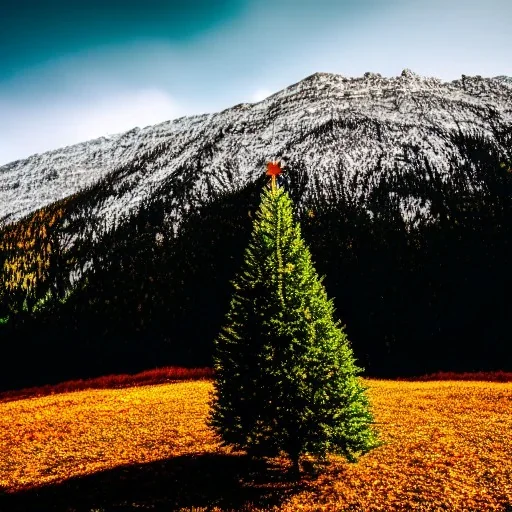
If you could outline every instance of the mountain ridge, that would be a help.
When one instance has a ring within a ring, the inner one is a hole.
[[[409,375],[443,371],[511,370],[512,353],[508,342],[512,251],[512,89],[507,78],[466,77],[447,83],[405,71],[399,77],[383,78],[371,73],[356,79],[317,73],[256,104],[241,104],[218,113],[177,119],[80,146],[0,169],[0,219],[0,283],[0,338],[15,354],[2,360],[0,386],[31,385],[111,373],[126,373],[164,365],[210,365],[213,340],[218,333],[231,297],[230,281],[240,267],[262,188],[266,186],[265,163],[279,158],[286,167],[279,184],[289,192],[307,244],[354,347],[354,352],[371,375]]]
[[[417,147],[427,135],[432,140],[435,134],[426,132],[425,126],[442,131],[444,136],[472,127],[490,139],[495,138],[496,128],[502,125],[509,131],[512,124],[512,81],[503,77],[487,78],[462,76],[460,80],[443,82],[436,78],[421,77],[406,69],[399,77],[384,78],[375,73],[367,73],[362,77],[352,78],[326,73],[315,73],[257,103],[243,103],[216,113],[185,117],[81,143],[36,155],[0,167],[0,222],[11,222],[54,201],[62,199],[100,181],[110,174],[156,153],[159,159],[145,166],[143,183],[131,191],[134,197],[144,197],[144,191],[164,181],[188,159],[195,159],[206,149],[215,152],[209,163],[202,155],[202,167],[211,175],[219,175],[219,186],[228,186],[227,179],[233,179],[233,188],[255,178],[262,169],[263,160],[278,157],[293,164],[298,159],[293,147],[298,130],[305,133],[330,122],[363,123],[372,131],[371,121],[382,128],[366,134],[366,147],[361,143],[334,149],[346,156],[337,162],[319,148],[320,157],[311,159],[313,165],[324,170],[329,159],[332,167],[341,164],[346,175],[353,175],[363,156],[358,154],[366,152],[373,162],[386,154],[391,146],[398,162],[402,157],[395,146],[407,144]],[[382,130],[392,135],[390,127],[407,128],[417,127],[423,123],[423,133],[410,135],[387,146],[382,138]],[[99,216],[107,216],[113,209],[119,216],[130,210],[129,201],[125,201],[124,207],[112,208]],[[226,176],[226,166],[222,162],[235,157],[239,166]],[[351,136],[354,130],[351,126],[338,132],[338,140]],[[368,147],[373,137],[381,137],[381,147]],[[130,180],[123,180],[125,189],[137,180],[134,172]],[[438,149],[449,152],[449,145],[437,140]],[[411,211],[418,206],[404,203],[403,209]],[[209,186],[197,183],[198,193]],[[423,150],[434,161],[433,151]],[[439,161],[446,168],[446,156]],[[394,163],[389,159],[388,168]]]

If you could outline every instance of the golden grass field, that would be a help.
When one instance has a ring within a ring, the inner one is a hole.
[[[512,383],[447,381],[407,382],[364,379],[384,445],[364,456],[354,465],[333,456],[330,466],[318,475],[308,474],[298,483],[287,479],[287,460],[271,460],[266,470],[251,466],[242,454],[223,449],[205,424],[212,381],[185,382],[118,389],[89,390],[0,403],[0,511],[51,510],[81,511],[140,510],[205,510],[360,511],[512,511]]]

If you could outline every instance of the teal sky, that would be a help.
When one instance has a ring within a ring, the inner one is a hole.
[[[367,71],[378,72],[385,76],[397,76],[406,66],[418,74],[452,80],[463,74],[489,76],[512,75],[512,2],[508,0],[294,0],[88,0],[0,0],[0,165],[19,158],[93,138],[190,114],[216,111],[239,103],[256,101],[317,71],[340,73],[346,76],[360,76]]]

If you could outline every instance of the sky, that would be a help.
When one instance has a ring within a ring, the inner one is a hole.
[[[461,74],[486,76],[512,75],[512,2],[508,0],[79,0],[0,0],[0,165],[35,154],[91,139],[194,114],[216,112],[242,102],[255,102],[316,72],[331,72],[350,77],[362,76],[367,70],[391,77],[408,68],[418,74],[448,80],[460,78]]]

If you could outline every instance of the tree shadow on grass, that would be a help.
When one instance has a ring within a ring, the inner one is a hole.
[[[253,507],[267,509],[279,504],[303,488],[308,479],[297,481],[287,472],[288,468],[276,461],[252,461],[247,456],[235,454],[205,454],[182,456],[155,462],[130,466],[123,466],[89,475],[71,478],[63,482],[10,494],[0,493],[0,512],[7,512],[121,512],[137,510],[171,511],[183,509],[204,508],[209,509],[216,507],[224,511],[247,510]]]

